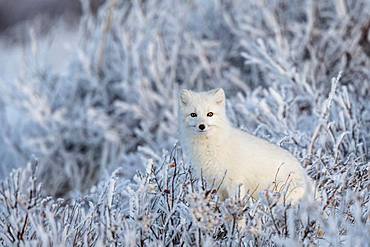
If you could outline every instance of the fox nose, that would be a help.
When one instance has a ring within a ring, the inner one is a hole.
[[[203,130],[207,127],[203,124],[201,124],[198,126],[200,130]]]

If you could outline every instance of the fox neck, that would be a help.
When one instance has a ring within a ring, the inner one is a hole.
[[[206,158],[209,162],[213,162],[212,159],[216,159],[220,154],[220,150],[225,149],[225,145],[229,138],[232,127],[230,125],[226,125],[221,128],[214,130],[212,134],[208,135],[198,135],[193,133],[192,130],[188,130],[186,129],[181,132],[181,137],[187,156],[193,160],[193,162],[200,163],[204,163]]]

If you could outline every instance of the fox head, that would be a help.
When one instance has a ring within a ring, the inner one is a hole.
[[[203,92],[195,92],[188,90],[182,90],[179,97],[179,117],[180,123],[182,130],[187,130],[185,134],[202,135],[210,135],[220,129],[225,128],[225,126],[229,126],[227,117],[225,111],[225,95],[223,89],[220,88],[209,91]]]

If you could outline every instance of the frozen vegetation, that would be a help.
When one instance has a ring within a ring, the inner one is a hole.
[[[67,69],[60,73],[57,62],[50,63],[44,56],[49,52],[34,37],[25,51],[27,62],[13,69],[16,76],[1,76],[0,121],[0,175],[0,246],[303,246],[370,246],[369,168],[370,122],[370,2],[366,0],[267,0],[263,1],[241,0],[226,1],[222,0],[176,1],[168,0],[127,1],[112,0],[106,2],[95,17],[84,2],[84,13],[77,31],[78,43],[68,61]],[[191,165],[185,161],[177,141],[177,94],[180,88],[201,90],[223,86],[228,98],[227,112],[236,126],[278,144],[292,152],[301,162],[317,187],[317,200],[309,199],[297,205],[276,204],[279,195],[268,192],[261,194],[258,201],[230,198],[223,202],[219,201],[215,189],[193,175]]]

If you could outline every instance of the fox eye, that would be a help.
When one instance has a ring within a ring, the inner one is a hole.
[[[195,117],[197,117],[197,114],[195,113],[191,113],[190,116],[194,118]]]
[[[208,117],[212,117],[213,116],[213,112],[208,112],[207,115]]]

